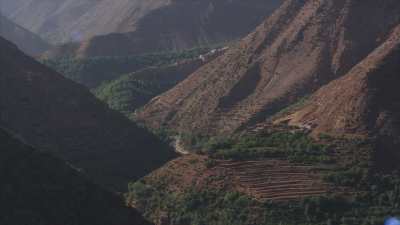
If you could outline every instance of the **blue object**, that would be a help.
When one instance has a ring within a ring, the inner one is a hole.
[[[398,218],[392,217],[390,218],[389,218],[385,221],[385,225],[400,225],[400,220]]]

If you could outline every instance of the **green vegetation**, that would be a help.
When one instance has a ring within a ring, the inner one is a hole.
[[[193,224],[198,225],[223,225],[227,224],[242,225],[256,224],[261,225],[280,224],[295,225],[375,225],[382,224],[387,217],[400,215],[400,172],[386,173],[375,171],[372,164],[374,152],[370,140],[366,139],[332,137],[326,134],[319,135],[320,140],[316,141],[303,132],[287,132],[281,131],[258,136],[246,136],[226,138],[219,137],[211,138],[205,136],[187,135],[179,135],[186,145],[192,146],[202,154],[207,154],[211,157],[204,162],[207,168],[213,168],[219,159],[248,160],[267,158],[284,158],[297,163],[316,164],[320,166],[331,165],[322,171],[324,181],[332,185],[332,192],[324,196],[300,199],[296,201],[276,202],[259,202],[242,193],[228,191],[219,189],[214,186],[195,187],[173,192],[168,191],[169,182],[167,176],[161,180],[145,180],[130,184],[126,198],[129,203],[133,203],[148,219],[155,221],[161,216],[167,214],[171,225]],[[223,180],[222,177],[214,176],[209,179]]]
[[[200,60],[194,60],[189,62],[180,64],[165,66],[148,68],[143,70],[125,75],[113,81],[104,83],[94,90],[94,94],[101,100],[107,103],[111,108],[128,115],[134,112],[138,108],[144,105],[154,97],[168,90],[184,79],[197,69],[201,64]]]
[[[95,88],[104,82],[113,80],[124,74],[136,71],[153,66],[165,66],[184,59],[191,59],[196,58],[201,54],[208,52],[210,49],[207,47],[200,47],[183,51],[175,52],[166,52],[132,56],[114,57],[97,57],[81,59],[73,58],[66,58],[54,60],[44,60],[43,63],[66,77],[84,85],[90,88]]]
[[[221,159],[247,160],[265,158],[286,158],[293,162],[312,163],[333,163],[334,159],[330,156],[329,147],[330,146],[317,143],[305,133],[301,132],[278,132],[263,136],[250,136],[233,139],[211,139],[204,147],[206,153],[211,155],[211,157]]]
[[[110,108],[114,109],[128,115],[134,112],[138,108],[146,104],[150,99],[159,94],[163,92],[166,88],[161,86],[161,84],[155,81],[148,80],[142,79],[136,79],[133,74],[129,74],[131,75],[126,75],[116,80],[101,85],[93,91],[96,96],[97,97],[104,102],[106,102]],[[168,85],[173,86],[174,84]]]
[[[298,99],[295,103],[291,104],[288,106],[282,109],[273,116],[275,118],[283,117],[283,116],[287,115],[291,112],[295,111],[295,110],[300,108],[304,105],[306,104],[310,97],[311,96],[305,96],[303,97]]]
[[[143,182],[132,183],[129,187],[129,192],[126,196],[128,202],[134,202],[136,207],[145,214],[148,219],[155,220],[163,213],[168,213],[171,225],[184,225],[188,224],[199,225],[223,225],[227,224],[240,225],[256,224],[261,225],[291,224],[302,225],[314,225],[337,224],[358,225],[362,224],[369,225],[382,224],[386,217],[400,215],[400,179],[396,173],[392,175],[376,175],[369,177],[367,185],[351,196],[330,195],[303,199],[298,201],[284,202],[270,202],[262,203],[251,199],[245,195],[235,192],[228,192],[211,188],[205,188],[199,189],[191,188],[183,193],[165,191],[166,183],[162,181],[155,183],[147,184]]]
[[[277,201],[259,202],[242,193],[227,191],[225,186],[206,185],[199,187],[194,186],[178,191],[169,192],[168,187],[171,182],[167,176],[160,180],[154,179],[147,179],[130,184],[126,198],[129,203],[133,203],[148,219],[155,221],[163,215],[168,215],[171,225],[183,225],[188,224],[203,225],[223,225],[227,224],[242,225],[256,224],[261,225],[293,225],[375,225],[382,224],[386,217],[400,216],[400,171],[386,173],[374,170],[372,157],[374,153],[370,140],[366,139],[357,139],[335,138],[325,134],[320,136],[321,140],[315,141],[302,132],[274,132],[261,137],[253,136],[230,138],[212,138],[189,136],[182,136],[188,144],[199,145],[200,153],[212,156],[204,162],[207,168],[213,168],[217,163],[217,159],[247,160],[265,158],[287,158],[292,161],[310,164],[330,165],[321,171],[324,181],[331,185],[331,190],[328,194],[318,197],[311,197],[289,201]],[[215,183],[224,182],[224,177],[215,176],[208,178]]]

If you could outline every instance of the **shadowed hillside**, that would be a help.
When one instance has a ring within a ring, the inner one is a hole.
[[[135,32],[117,33],[96,36],[88,39],[80,43],[69,43],[55,48],[47,52],[44,56],[48,58],[57,58],[65,56],[80,57],[107,56],[115,56],[139,54],[172,50],[180,50],[200,46],[230,41],[240,38],[249,33],[253,29],[280,4],[281,0],[206,0],[202,1],[192,0],[173,0],[170,4],[152,11],[138,21]]]
[[[171,0],[147,0],[145,1],[137,0],[54,0],[50,1],[44,0],[2,0],[1,5],[1,10],[6,16],[27,29],[39,34],[45,39],[53,43],[60,43],[74,41],[79,41],[93,36],[115,32],[121,32],[134,31],[137,23],[141,18],[153,10],[164,6],[170,4]]]
[[[150,67],[161,67],[169,65],[179,61],[190,59],[197,59],[199,55],[209,52],[210,48],[205,47],[203,48],[194,48],[181,51],[165,52],[139,55],[107,57],[75,58],[48,59],[43,61],[44,64],[55,70],[64,76],[72,80],[91,88],[95,88],[102,84],[102,83],[114,80],[125,74],[141,70]]]
[[[13,42],[23,51],[27,54],[34,56],[38,56],[39,55],[50,48],[50,45],[44,41],[38,36],[25,29],[22,27],[15,24],[0,14],[0,36],[8,40]]]
[[[102,189],[90,182],[76,170],[71,168],[68,164],[47,154],[37,150],[21,142],[0,128],[0,177],[1,181],[0,188],[0,211],[0,224],[17,225],[25,224],[36,225],[52,225],[56,224],[71,225],[150,225],[135,210],[126,208],[123,204],[122,199],[111,193]]]
[[[0,119],[4,125],[22,136],[25,141],[40,149],[49,151],[56,155],[61,157],[91,176],[95,181],[121,190],[125,188],[127,180],[139,178],[170,159],[174,155],[167,145],[161,142],[154,136],[145,130],[138,127],[122,115],[109,109],[82,86],[64,78],[60,75],[20,52],[15,46],[0,38],[0,45],[2,49],[0,56],[1,69],[0,74]]]
[[[210,61],[222,54],[227,48],[221,48],[219,49],[215,49],[200,55],[194,55],[194,57],[188,52],[183,52],[187,57],[172,64],[155,66],[124,75],[119,78],[109,82],[106,82],[94,90],[94,94],[100,99],[108,104],[111,108],[124,113],[131,117],[135,111],[147,103],[158,95],[167,91],[186,78],[200,67]]]
[[[173,65],[149,68],[136,72],[130,74],[124,75],[117,79],[108,83],[103,84],[94,90],[94,94],[101,100],[107,103],[111,108],[124,113],[130,115],[137,109],[149,102],[154,97],[168,90],[184,79],[202,65],[202,60],[190,60],[187,62],[177,63]]]

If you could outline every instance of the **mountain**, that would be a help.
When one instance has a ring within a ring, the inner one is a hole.
[[[17,47],[4,39],[0,39],[0,45],[2,50],[0,54],[0,63],[1,67],[0,74],[1,95],[0,100],[0,120],[5,127],[19,134],[29,144],[62,158],[71,163],[76,167],[81,169],[97,182],[120,190],[125,188],[128,180],[137,179],[165,162],[174,156],[169,147],[147,131],[137,126],[121,114],[111,110],[93,96],[86,88],[63,77],[57,73],[22,53]]]
[[[102,189],[90,182],[76,170],[72,168],[66,163],[56,158],[35,149],[23,143],[4,130],[0,128],[0,178],[2,181],[0,185],[0,211],[0,224],[13,224],[50,225],[58,224],[71,225],[84,225],[88,224],[99,225],[150,225],[135,210],[126,208],[123,204],[122,199],[111,193]]]
[[[380,155],[387,155],[383,158],[382,163],[388,164],[394,159],[398,159],[400,155],[398,148],[400,145],[400,128],[399,124],[400,118],[400,93],[397,87],[400,82],[398,74],[400,70],[400,25],[399,23],[384,42],[356,65],[344,76],[324,86],[314,94],[303,106],[286,116],[277,120],[276,122],[285,122],[291,125],[310,128],[314,134],[329,134],[337,136],[343,135],[376,136],[379,138],[379,148],[386,151]],[[392,163],[397,165],[397,161]]]
[[[288,0],[252,33],[236,44],[232,45],[226,53],[201,68],[171,90],[156,98],[137,114],[137,119],[154,128],[160,128],[162,123],[166,128],[185,133],[194,133],[206,135],[221,134],[230,134],[262,123],[278,112],[312,94],[322,86],[345,75],[377,48],[383,44],[393,29],[400,21],[400,3],[394,0],[386,0],[378,3],[372,0],[361,1],[353,0],[308,0],[304,1]]]
[[[236,28],[241,27],[259,22],[266,13],[276,7],[280,0],[271,0],[267,1],[255,0],[246,1],[230,0],[217,1],[213,0],[202,1],[192,0],[188,1],[176,0],[152,0],[148,1],[136,0],[120,0],[116,1],[110,0],[86,0],[82,1],[74,0],[59,0],[55,1],[35,0],[22,1],[18,0],[4,0],[2,5],[3,13],[17,23],[36,33],[40,33],[42,37],[54,43],[63,43],[73,41],[80,41],[98,35],[103,35],[111,33],[122,33],[135,31],[140,25],[142,18],[153,12],[156,16],[149,16],[144,25],[149,25],[154,26],[150,34],[159,35],[158,31],[163,32],[163,26],[169,26],[178,30],[181,25],[183,29],[191,29],[190,25],[199,25],[196,23],[202,23],[206,24],[212,22],[219,28],[231,31],[224,36],[238,32],[243,32],[239,29],[233,29],[235,26],[228,28],[230,20],[237,21]],[[199,31],[205,34],[207,30],[198,27]],[[242,17],[240,20],[236,13],[241,13]],[[208,20],[210,16],[215,18],[210,18],[214,21]],[[181,19],[188,19],[191,21],[179,20]],[[223,14],[228,13],[228,18]],[[217,14],[213,15],[215,10]],[[187,22],[187,25],[181,22]],[[170,23],[180,22],[176,24]]]
[[[41,0],[2,0],[2,12],[9,18],[27,29],[39,34],[45,39],[53,43],[60,43],[72,41],[80,41],[91,36],[105,34],[113,32],[125,32],[134,30],[138,20],[149,12],[153,10],[164,6],[170,4],[171,0],[150,0],[146,1],[136,0],[120,0],[116,1],[112,0],[57,0],[53,1]]]
[[[8,40],[13,42],[23,51],[27,54],[34,56],[39,55],[50,48],[50,45],[43,40],[38,36],[34,34],[20,26],[12,22],[0,14],[0,36]]]
[[[139,181],[129,185],[128,201],[153,221],[166,221],[175,224],[206,224],[210,225],[227,224],[380,224],[390,215],[400,215],[398,204],[400,197],[399,161],[400,133],[399,77],[400,65],[400,2],[392,0],[378,1],[368,0],[289,0],[251,34],[238,43],[231,46],[227,52],[199,69],[171,90],[155,98],[141,110],[136,113],[136,118],[152,128],[170,131],[176,138],[176,147],[190,147],[186,155],[170,162]]]
[[[281,0],[249,0],[245,1],[239,0],[207,0],[203,1],[193,0],[186,1],[180,0],[173,0],[166,6],[151,11],[140,19],[136,24],[136,29],[132,32],[115,32],[110,34],[95,36],[87,39],[79,43],[70,43],[59,46],[46,53],[44,57],[53,58],[69,56],[73,57],[116,56],[138,54],[171,50],[178,50],[235,40],[246,35],[253,29],[281,3]]]

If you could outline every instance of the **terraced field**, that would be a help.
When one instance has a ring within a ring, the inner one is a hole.
[[[293,164],[283,160],[271,160],[249,161],[221,161],[218,161],[217,169],[225,169],[247,193],[261,201],[278,201],[295,199],[313,196],[319,196],[328,193],[330,189],[328,185],[322,181],[320,171],[324,168],[318,168],[305,165]]]
[[[322,180],[323,176],[326,172],[334,170],[333,166],[323,165],[313,166],[296,163],[292,163],[284,159],[272,158],[268,158],[257,160],[242,160],[238,161],[230,160],[212,160],[212,165],[206,165],[211,160],[208,156],[193,154],[186,154],[168,163],[162,168],[154,172],[144,180],[148,183],[153,183],[162,178],[168,180],[169,187],[165,187],[171,192],[181,192],[195,186],[201,188],[212,187],[218,190],[223,190],[229,192],[238,192],[243,193],[261,202],[297,200],[308,197],[320,196],[332,193],[344,193],[348,191],[342,188],[327,183]]]

